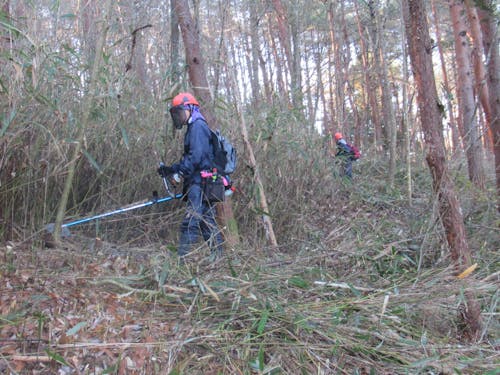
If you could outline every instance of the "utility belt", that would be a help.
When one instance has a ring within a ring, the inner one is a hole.
[[[204,170],[200,172],[202,179],[201,186],[205,197],[210,203],[223,202],[226,196],[228,196],[232,194],[234,190],[230,182],[228,177],[218,174],[216,167],[212,171]]]

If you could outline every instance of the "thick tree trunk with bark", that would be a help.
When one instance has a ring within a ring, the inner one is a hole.
[[[215,115],[211,109],[212,105],[212,97],[206,75],[206,71],[204,63],[204,59],[200,48],[198,31],[190,12],[189,3],[187,0],[173,0],[175,10],[181,31],[183,43],[184,43],[189,79],[192,85],[195,97],[200,101],[203,111],[208,123],[212,127],[216,127],[216,119]]]
[[[418,101],[424,138],[427,150],[426,160],[432,175],[434,190],[437,196],[440,216],[444,227],[453,262],[457,271],[463,270],[471,265],[471,256],[460,206],[452,179],[447,166],[442,129],[442,120],[435,82],[431,55],[432,45],[429,34],[424,3],[420,0],[405,0],[403,4],[405,12],[405,18],[410,56],[418,93]],[[466,294],[466,303],[465,320],[467,324],[465,333],[469,339],[478,339],[481,332],[481,319],[479,305],[472,291],[468,290]]]

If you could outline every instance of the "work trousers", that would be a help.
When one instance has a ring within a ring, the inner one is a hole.
[[[191,250],[192,246],[198,242],[200,233],[209,246],[212,253],[218,256],[222,254],[222,247],[223,239],[215,218],[215,205],[209,203],[203,196],[202,187],[198,184],[192,184],[189,188],[187,194],[187,205],[186,214],[182,222],[180,230],[180,241],[178,250],[178,254],[181,258],[188,254]]]

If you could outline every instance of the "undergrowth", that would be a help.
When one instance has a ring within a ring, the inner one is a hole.
[[[43,248],[42,240],[12,241],[2,247],[0,333],[0,370],[27,373],[142,374],[311,374],[497,374],[498,362],[498,254],[499,240],[496,213],[489,199],[478,199],[465,210],[469,239],[478,267],[468,278],[459,281],[451,268],[449,256],[423,165],[411,201],[404,192],[405,180],[401,178],[392,189],[386,186],[385,178],[371,168],[373,161],[364,160],[356,164],[354,181],[344,182],[335,175],[333,160],[327,159],[315,164],[305,160],[270,166],[264,173],[265,179],[275,179],[267,191],[280,247],[267,247],[258,221],[260,213],[250,197],[252,186],[242,185],[233,200],[242,240],[236,248],[227,248],[225,257],[216,263],[209,262],[207,248],[202,244],[191,253],[188,265],[179,267],[175,249],[178,225],[184,211],[181,201],[114,221],[73,229],[63,248]],[[461,336],[460,310],[466,289],[473,289],[482,304],[483,330],[480,343],[464,343]],[[242,173],[239,182],[250,178]]]

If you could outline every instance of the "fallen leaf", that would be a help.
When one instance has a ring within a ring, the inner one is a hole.
[[[462,279],[468,276],[469,275],[477,268],[478,264],[476,263],[466,269],[456,277],[459,279]]]

